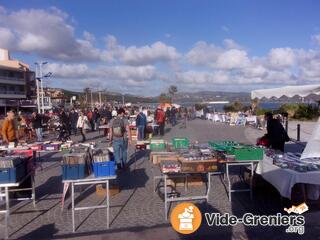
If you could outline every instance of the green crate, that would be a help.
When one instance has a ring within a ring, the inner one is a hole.
[[[235,146],[231,148],[232,149],[226,152],[230,153],[228,154],[235,155],[235,159],[238,160],[242,161],[245,160],[262,160],[263,158],[264,153],[264,149],[251,146]]]
[[[209,145],[215,150],[220,151],[231,151],[234,146],[239,146],[241,145],[237,142],[233,141],[211,141],[210,143],[209,141]]]
[[[189,148],[190,142],[189,144],[189,139],[185,138],[173,138],[172,140],[172,144],[175,149],[188,148]]]
[[[165,150],[166,148],[166,144],[164,143],[150,143],[150,150],[153,151]]]

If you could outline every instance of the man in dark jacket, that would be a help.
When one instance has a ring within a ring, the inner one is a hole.
[[[289,141],[290,139],[287,133],[283,127],[281,123],[278,119],[274,119],[272,113],[269,112],[265,114],[265,119],[267,122],[267,132],[266,136],[272,149],[277,150],[284,152],[284,148],[285,142]]]
[[[77,128],[78,114],[74,109],[71,109],[70,114],[70,119],[71,129],[71,133],[73,132],[76,136],[77,132]]]
[[[138,132],[138,140],[144,140],[145,136],[145,129],[147,124],[147,120],[146,115],[142,112],[146,109],[143,108],[142,109],[137,116],[136,121],[136,125]]]

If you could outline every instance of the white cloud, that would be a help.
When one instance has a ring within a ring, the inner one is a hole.
[[[226,48],[218,47],[213,44],[207,44],[206,42],[202,41],[197,42],[193,48],[186,54],[186,58],[188,62],[196,66],[208,66],[213,68],[224,69],[234,69],[243,68],[249,65],[250,61],[245,50],[239,49],[241,45],[236,44],[236,42],[231,39],[224,39],[224,44],[228,47]]]
[[[316,34],[318,35],[313,35],[311,38],[312,40],[315,44],[320,45],[320,34]]]
[[[268,75],[268,71],[264,66],[260,65],[252,65],[252,66],[242,69],[242,73],[244,77],[249,78],[263,78],[267,76]]]
[[[224,39],[223,42],[226,48],[229,49],[243,49],[243,47],[232,39]]]
[[[230,84],[230,78],[228,73],[224,71],[209,72],[205,71],[188,71],[184,72],[176,73],[176,78],[177,82],[187,84],[196,85],[203,84],[203,86],[209,86],[206,84],[225,84],[229,82]]]
[[[13,32],[10,29],[6,28],[0,27],[0,39],[1,43],[0,47],[5,48],[9,48],[11,44],[15,41]]]
[[[167,45],[161,42],[157,42],[149,46],[143,46],[141,47],[131,46],[127,48],[121,47],[117,49],[121,49],[118,53],[120,58],[124,63],[134,65],[142,65],[149,64],[157,62],[168,62],[176,60],[180,57],[179,53],[177,52],[175,48],[171,46],[167,46]]]
[[[101,59],[99,50],[93,47],[88,40],[76,38],[74,31],[74,27],[68,23],[68,15],[57,8],[52,8],[49,10],[33,9],[8,12],[0,14],[0,26],[11,30],[13,39],[8,47],[11,50],[19,51],[29,53],[35,53],[42,57],[67,61],[72,61],[91,60],[97,61]],[[2,42],[5,37],[0,34],[0,42]],[[88,38],[88,32],[84,35]]]
[[[206,41],[200,41],[195,44],[195,45],[186,55],[186,57],[187,61],[193,65],[198,66],[207,66],[214,62],[218,59],[219,55],[224,51],[222,49],[212,44],[210,45],[205,42]]]
[[[0,41],[0,47],[5,47],[10,50],[36,54],[43,58],[47,58],[55,60],[70,61],[76,62],[101,61],[112,62],[119,61],[126,64],[137,65],[141,65],[152,64],[158,62],[168,62],[176,60],[180,57],[176,49],[161,42],[156,42],[152,44],[139,47],[135,46],[124,47],[118,44],[116,38],[112,36],[107,37],[107,44],[106,48],[98,48],[94,46],[96,39],[94,35],[88,31],[84,31],[82,38],[76,36],[74,27],[70,22],[70,17],[64,12],[54,7],[48,10],[36,9],[24,9],[17,11],[10,12],[0,11]]]
[[[155,80],[157,76],[156,68],[150,65],[144,66],[107,66],[101,65],[95,68],[91,68],[86,64],[66,64],[50,63],[44,67],[44,72],[52,72],[54,73],[53,77],[56,78],[69,79],[73,79],[75,84],[80,82],[84,83],[82,80],[92,79],[90,80],[100,81],[102,85],[118,84],[122,81],[127,81],[128,84],[132,84],[135,83],[135,86],[142,85],[148,82]]]
[[[247,54],[244,50],[232,49],[226,51],[219,56],[216,63],[217,64],[212,65],[218,67],[216,68],[227,69],[231,69],[244,68],[250,65],[250,61],[247,55]]]
[[[274,48],[272,49],[271,49],[268,55],[268,62],[272,68],[277,68],[275,69],[291,67],[295,64],[296,58],[294,51],[290,48]]]

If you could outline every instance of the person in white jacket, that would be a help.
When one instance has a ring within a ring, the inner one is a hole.
[[[86,117],[82,111],[81,110],[77,123],[77,128],[79,129],[82,136],[82,142],[85,142],[86,140],[86,135],[85,137],[86,129],[89,129],[88,120],[87,115]]]

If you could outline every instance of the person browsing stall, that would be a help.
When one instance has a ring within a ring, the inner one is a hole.
[[[143,111],[144,111],[144,108],[142,108],[140,112],[138,114],[136,120],[136,124],[138,132],[138,140],[144,140],[145,136],[145,129],[147,124],[147,120],[146,116]]]
[[[117,112],[117,116],[111,121],[111,125],[110,138],[113,146],[115,159],[117,166],[118,170],[119,169],[126,167],[127,161],[127,156],[128,144],[131,144],[131,138],[128,120],[124,117],[125,111],[122,107]]]
[[[17,130],[15,127],[14,119],[15,117],[13,110],[11,110],[7,112],[7,116],[4,121],[2,127],[2,134],[3,142],[7,144],[10,142],[14,142],[16,143],[18,138],[17,137]]]

